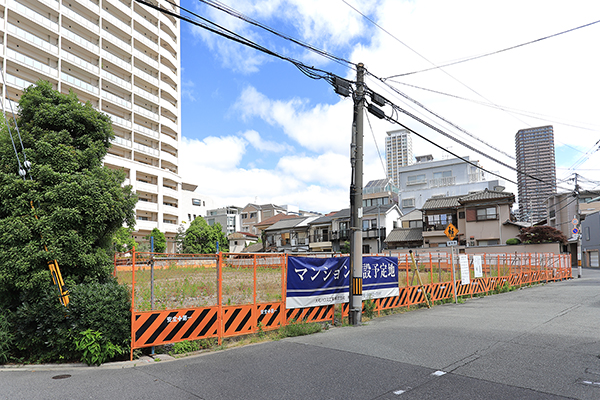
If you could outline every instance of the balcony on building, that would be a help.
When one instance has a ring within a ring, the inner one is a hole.
[[[158,195],[155,193],[144,192],[144,191],[137,189],[136,193],[138,197],[138,201],[136,205],[136,210],[141,210],[150,212],[154,213],[158,212],[159,207],[158,202]]]

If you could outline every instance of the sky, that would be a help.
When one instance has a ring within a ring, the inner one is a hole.
[[[578,174],[578,183],[585,189],[600,188],[600,154],[597,143],[600,138],[600,22],[600,1],[509,0],[501,2],[425,0],[220,0],[224,4],[252,20],[351,63],[333,61],[196,0],[181,0],[181,6],[197,15],[180,12],[199,22],[202,16],[278,54],[350,80],[356,81],[355,65],[362,62],[368,71],[366,86],[388,100],[481,152],[476,152],[444,136],[403,113],[393,115],[395,119],[437,144],[439,148],[413,135],[414,155],[431,154],[437,160],[454,157],[445,150],[480,162],[485,169],[501,176],[485,173],[487,180],[501,179],[509,192],[517,193],[517,173],[494,160],[516,167],[514,138],[517,130],[544,125],[554,125],[558,192],[574,189],[573,175]],[[213,199],[216,206],[244,206],[248,203],[293,205],[303,210],[324,213],[349,207],[349,189],[351,176],[350,151],[353,99],[337,95],[326,80],[309,78],[291,63],[221,37],[201,27],[181,21],[181,116],[182,144],[179,151],[179,172],[184,181],[199,185],[197,191]],[[402,127],[366,113],[364,125],[364,182],[385,178],[385,133]],[[421,71],[489,53],[494,54],[440,68]],[[592,25],[542,40],[547,37],[588,24]],[[390,117],[393,110],[387,105],[381,109]]]

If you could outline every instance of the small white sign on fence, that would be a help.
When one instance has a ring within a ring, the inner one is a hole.
[[[482,266],[482,259],[480,255],[476,255],[474,256],[473,256],[474,276],[475,278],[479,278],[483,277]]]
[[[470,278],[469,267],[468,256],[466,255],[461,255],[459,256],[459,260],[461,275],[461,284],[466,285],[470,284]]]

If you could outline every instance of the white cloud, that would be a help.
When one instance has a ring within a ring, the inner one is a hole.
[[[257,116],[272,125],[281,127],[286,135],[303,147],[309,150],[318,152],[325,151],[333,151],[340,154],[348,153],[351,131],[352,103],[348,101],[342,101],[334,105],[320,104],[310,107],[307,100],[295,98],[286,101],[272,100],[260,93],[253,87],[246,87],[233,107],[241,112],[242,118],[249,119]]]
[[[237,167],[242,157],[246,150],[246,145],[243,139],[234,136],[220,137],[215,137],[211,136],[205,138],[201,141],[197,139],[190,139],[182,136],[182,145],[179,156],[182,163],[181,169],[192,176],[196,176],[195,170],[202,167],[217,168],[223,170],[230,170]]]
[[[316,157],[298,156],[292,156],[282,157],[279,161],[278,168],[284,176],[290,176],[302,182],[309,183],[314,183],[331,188],[339,188],[348,187],[350,180],[350,163],[348,157],[333,153],[325,153]]]
[[[290,146],[284,143],[279,143],[271,141],[267,141],[262,139],[259,133],[254,130],[250,130],[243,133],[242,136],[256,149],[260,151],[270,152],[274,152],[293,151],[293,147]]]

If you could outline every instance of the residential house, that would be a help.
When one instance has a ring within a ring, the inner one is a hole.
[[[207,211],[205,219],[208,225],[212,226],[218,223],[221,225],[224,234],[229,235],[235,232],[239,232],[241,229],[241,223],[240,219],[241,207],[229,206],[216,209],[212,209]]]
[[[582,257],[581,261],[583,266],[596,267],[600,266],[599,260],[600,248],[600,211],[595,212],[587,215],[581,224],[581,235]]]
[[[241,231],[245,232],[249,232],[254,234],[258,234],[258,231],[255,227],[256,224],[266,219],[279,214],[285,214],[286,210],[282,207],[272,204],[259,205],[250,203],[244,207],[241,212]]]
[[[568,251],[571,255],[572,265],[577,266],[577,257],[579,237],[579,233],[574,233],[575,228],[583,230],[583,225],[578,225],[583,222],[588,216],[600,210],[600,201],[595,200],[600,196],[600,191],[581,190],[579,194],[579,198],[575,192],[565,192],[554,194],[548,197],[546,201],[547,213],[547,225],[559,230],[569,239],[568,247]]]
[[[229,253],[240,253],[244,251],[250,244],[257,243],[260,238],[256,235],[245,232],[235,232],[229,235],[228,234],[229,246]]]
[[[338,212],[329,214],[325,216],[318,218],[309,223],[310,227],[310,241],[309,246],[312,251],[321,251],[340,252],[345,242],[350,241],[351,234],[350,225],[350,209],[345,209]],[[397,226],[401,213],[396,203],[384,205],[372,206],[363,208],[362,226],[363,254],[382,252],[385,237],[389,231]]]
[[[309,241],[309,223],[320,217],[299,217],[286,218],[282,219],[268,227],[264,229],[265,243],[265,247],[267,251],[288,253],[307,252],[310,250]]]
[[[473,246],[487,246],[504,244],[506,240],[519,234],[519,226],[511,223],[511,208],[515,201],[514,193],[484,189],[467,195],[443,197],[433,197],[427,200],[423,206],[423,233],[424,247],[445,247],[449,239],[445,232],[451,223],[459,232],[454,239],[458,241],[458,245]]]
[[[401,217],[400,216],[399,222],[400,226],[393,229],[385,239],[384,241],[386,249],[418,248],[423,246],[423,222],[422,211],[416,209]]]
[[[394,183],[392,179],[381,179],[369,181],[363,189],[363,207],[379,205],[396,204],[398,203],[398,192],[399,190]]]

